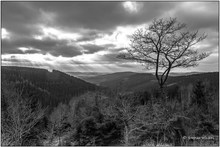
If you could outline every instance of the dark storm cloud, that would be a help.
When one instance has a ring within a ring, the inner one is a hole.
[[[83,36],[76,40],[79,42],[89,41],[94,40],[98,38],[100,38],[104,35],[98,34],[94,34],[96,35],[87,35]]]
[[[32,54],[36,53],[40,53],[40,51],[38,50],[26,50],[28,51],[24,51],[24,53]]]
[[[58,56],[69,57],[73,57],[79,55],[83,54],[82,53],[78,47],[76,46],[70,46],[64,45],[62,46],[63,45],[59,46],[56,48],[50,51],[50,55],[51,54],[54,56]]]
[[[183,4],[179,2],[137,2],[137,4],[141,5],[140,10],[136,13],[128,13],[123,7],[122,2],[54,2],[50,2],[2,2],[2,26],[11,32],[20,35],[31,35],[40,33],[37,27],[37,24],[45,23],[45,24],[50,26],[53,25],[65,29],[73,30],[77,30],[77,28],[84,28],[96,30],[105,30],[103,31],[111,30],[120,25],[125,25],[138,24],[150,21],[154,18],[158,18],[165,12],[173,9],[177,6]],[[218,4],[212,2],[208,3],[208,2],[204,4],[209,8],[200,15],[200,11],[196,12],[192,11],[186,11],[186,9],[179,9],[175,12],[175,16],[187,23],[195,23],[196,28],[205,27],[212,27],[216,28],[218,25],[218,15],[217,10]],[[102,35],[94,31],[93,33],[86,35],[79,39],[79,41],[83,41],[90,40],[100,37]],[[52,23],[48,21],[44,23],[44,19],[42,15],[42,11],[54,14],[54,22]]]
[[[67,45],[69,44],[68,40],[59,40],[48,37],[41,40],[36,39],[32,38],[18,38],[14,40],[10,40],[6,39],[2,40],[2,54],[13,54],[38,53],[44,53],[42,54],[50,53],[50,54],[55,56],[72,57],[79,55],[82,55],[83,51],[87,54],[91,54],[102,50],[106,50],[110,48],[112,48],[115,46],[112,44],[101,45],[89,44],[81,45],[81,46],[74,44],[74,42],[73,41],[71,45]],[[31,49],[29,50],[25,51],[21,51],[21,50],[17,48],[22,47],[29,48]],[[32,47],[34,49],[32,50],[31,50]]]
[[[127,64],[122,64],[128,62],[116,58],[117,54],[123,49],[121,48],[115,49],[115,43],[113,40],[114,46],[113,44],[98,46],[94,44],[85,44],[86,41],[92,41],[98,38],[101,43],[101,38],[112,35],[118,26],[122,27],[127,25],[132,26],[150,22],[155,18],[167,17],[168,18],[174,16],[180,21],[187,24],[193,31],[198,29],[200,33],[205,32],[209,36],[202,42],[206,45],[197,50],[208,51],[216,51],[218,48],[218,2],[208,2],[192,4],[190,1],[188,6],[185,2],[138,2],[136,3],[139,8],[136,12],[131,13],[123,7],[123,2],[55,2],[49,1],[45,2],[2,2],[2,28],[5,28],[9,33],[9,39],[2,39],[2,54],[32,54],[37,53],[44,54],[48,53],[54,56],[72,57],[84,54],[92,54],[104,50],[108,50],[109,53],[104,55],[98,55],[94,62],[100,63],[116,63],[123,67],[124,66],[134,66]],[[58,29],[62,33],[77,33],[80,37],[76,38],[74,42],[63,34],[56,34],[55,38],[47,37],[42,30],[41,26],[46,29],[51,28]],[[33,38],[34,35],[45,36],[41,41]],[[17,49],[20,47],[30,48],[24,51]],[[63,35],[65,39],[59,39],[58,35]],[[19,62],[18,60],[14,60],[11,62]],[[85,45],[78,45],[78,43],[82,43]]]
[[[100,38],[101,38],[105,35],[111,35],[112,33],[110,30],[109,32],[107,31],[93,30],[89,29],[88,30],[84,30],[84,32],[80,32],[80,33],[82,36],[78,39],[75,41],[80,42],[89,41],[94,40]]]
[[[103,50],[108,50],[108,49],[113,47],[116,46],[112,44],[100,45],[99,46],[94,44],[86,44],[84,45],[80,45],[84,48],[84,52],[88,54],[90,54]]]
[[[101,58],[101,60],[105,59],[105,61],[112,62],[118,62],[122,60],[118,58],[117,57],[117,53],[112,53],[108,54],[101,56],[100,60]],[[124,61],[125,61],[125,60],[124,59]]]
[[[218,2],[199,2],[194,4],[195,7],[188,7],[188,9],[186,12],[186,7],[180,8],[175,12],[175,15],[178,19],[179,20],[189,25],[192,29],[199,29],[210,28],[214,30],[212,31],[218,31],[218,17],[219,19],[218,12]],[[180,5],[181,7],[181,4]]]
[[[109,53],[104,55],[100,55],[93,61],[95,61],[102,64],[109,64],[122,63],[131,62],[127,60],[124,60],[117,58],[118,53],[116,52],[111,52],[113,53]]]
[[[2,44],[1,50],[1,54],[23,54],[23,52],[17,48],[18,47],[9,40],[2,40],[1,44]]]
[[[36,52],[34,53],[39,52],[45,54],[45,53],[49,53],[55,56],[61,56],[59,55],[66,57],[71,57],[83,54],[82,53],[80,47],[76,45],[68,45],[68,41],[66,40],[61,40],[53,39],[48,37],[41,40],[40,40],[32,38],[18,38],[14,40],[6,40],[8,39],[2,40],[2,54],[19,53],[23,54],[25,53]],[[33,48],[38,50],[35,51],[29,51],[23,52],[18,49],[20,47]],[[36,51],[39,50],[41,51]]]
[[[40,15],[39,9],[34,8],[29,4],[25,2],[1,2],[2,14],[1,12],[2,23],[2,27],[5,28],[15,35],[22,36],[29,36],[33,34],[38,34],[38,30],[35,26],[39,23],[39,19]]]
[[[121,2],[69,2],[65,3],[55,2],[49,2],[44,4],[40,2],[40,4],[44,9],[52,12],[56,12],[57,16],[56,23],[61,26],[65,26],[69,28],[76,27],[88,28],[92,29],[103,30],[111,30],[120,25],[135,24],[139,24],[151,20],[151,19],[160,15],[166,10],[168,10],[176,4],[165,2],[167,3],[159,2],[161,3],[148,2],[138,3],[143,4],[143,8],[137,13],[131,14],[126,11],[123,7]]]
[[[71,29],[80,27],[81,28],[85,28],[101,30],[109,30],[114,29],[117,25],[137,24],[145,22],[150,20],[158,16],[163,13],[163,11],[171,9],[176,3],[162,2],[143,2],[143,9],[140,9],[140,12],[136,14],[131,14],[126,11],[123,7],[121,2],[2,2],[2,17],[3,27],[7,28],[7,29],[20,34],[27,34],[33,31],[37,31],[38,30],[33,30],[34,24],[42,22],[41,17],[41,11],[53,13],[56,16],[54,22],[54,26],[59,26],[65,28]]]

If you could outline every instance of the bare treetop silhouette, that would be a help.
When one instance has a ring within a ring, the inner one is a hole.
[[[152,24],[150,24],[148,28],[144,29],[138,29],[131,37],[131,43],[129,48],[126,48],[127,52],[119,54],[117,57],[123,59],[130,60],[142,63],[146,66],[147,69],[155,69],[155,75],[162,92],[162,90],[171,70],[171,69],[179,67],[186,68],[190,67],[197,66],[199,61],[205,58],[211,54],[207,53],[200,53],[192,47],[206,38],[206,35],[199,36],[198,31],[192,32],[187,30],[186,24],[178,22],[176,18],[171,18],[169,19],[157,19],[153,20]],[[159,70],[162,70],[162,74],[159,76]]]

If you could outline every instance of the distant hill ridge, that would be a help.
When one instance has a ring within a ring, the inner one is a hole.
[[[150,73],[144,73],[124,72],[118,72],[120,73],[115,73],[90,77],[86,77],[83,79],[89,82],[97,85],[107,87],[113,89],[122,89],[122,91],[140,91],[152,88],[157,86],[158,84],[154,74]],[[168,80],[167,81],[167,86],[182,85],[194,84],[195,82],[199,80],[204,81],[208,81],[212,84],[218,87],[219,79],[219,72],[212,72],[204,73],[192,72],[194,73],[189,73],[185,74],[179,73],[174,74],[174,76],[169,76]]]
[[[69,72],[65,72],[68,74],[79,78],[84,79],[97,76],[106,75],[116,74],[125,73],[134,73],[132,74],[138,73],[151,74],[155,75],[155,72],[133,72],[129,71],[119,72],[112,73],[108,72],[73,72],[67,71]],[[188,75],[197,74],[206,73],[204,72],[198,72],[194,71],[196,72],[171,72],[169,76],[179,76]],[[159,74],[162,74],[160,71]]]

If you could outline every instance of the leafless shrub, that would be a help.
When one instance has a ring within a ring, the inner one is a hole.
[[[38,103],[34,106],[34,110],[32,104],[32,99],[30,98],[23,98],[21,95],[22,91],[17,91],[9,84],[7,85],[2,85],[2,101],[4,104],[4,108],[2,108],[1,123],[2,121],[1,132],[1,144],[4,145],[15,145],[19,146],[23,144],[25,140],[28,136],[30,132],[35,126],[43,117],[44,115],[45,109],[42,109],[40,104]]]

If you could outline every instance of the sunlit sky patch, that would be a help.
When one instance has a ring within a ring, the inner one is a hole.
[[[175,69],[174,72],[207,71],[218,71],[218,2],[154,2],[150,1],[140,2],[129,1],[121,2],[47,2],[41,2],[2,2],[2,27],[1,31],[2,43],[2,65],[15,66],[22,66],[42,68],[50,70],[55,69],[63,71],[88,72],[119,72],[123,71],[146,72],[146,68],[138,63],[131,62],[115,58],[119,53],[125,50],[126,47],[129,47],[130,41],[129,36],[133,34],[138,28],[144,28],[149,25],[154,18],[163,18],[176,17],[180,21],[186,23],[190,31],[198,30],[202,33],[205,32],[209,36],[202,42],[194,47],[199,51],[212,53],[209,57],[200,62],[198,67],[186,69]]]
[[[48,37],[60,40],[63,39],[70,40],[74,40],[74,41],[79,38],[81,37],[81,35],[76,33],[71,33],[67,32],[51,27],[44,26],[40,26],[40,29],[42,33],[43,34],[34,36],[35,39],[39,39],[42,40],[47,37]]]
[[[4,28],[1,29],[2,35],[2,39],[9,39],[9,32]]]
[[[131,13],[137,13],[139,11],[140,7],[140,5],[136,2],[127,1],[123,3],[123,7],[126,8],[124,9]]]

